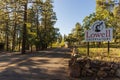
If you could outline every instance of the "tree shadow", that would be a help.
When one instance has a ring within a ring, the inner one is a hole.
[[[26,54],[25,55],[15,54],[9,55],[9,53],[5,54],[4,52],[4,54],[0,54],[1,55],[0,58],[0,80],[66,80],[68,79],[63,79],[67,77],[66,74],[67,74],[64,67],[53,68],[55,67],[54,65],[52,66],[52,64],[55,64],[55,63],[51,63],[49,60],[51,57],[51,59],[54,58],[66,58],[66,59],[70,57],[70,56],[69,52],[64,49],[53,49],[55,50],[42,51]],[[47,66],[45,65],[50,64],[51,66]],[[59,64],[59,62],[56,63],[56,64]],[[48,68],[53,67],[50,69]],[[48,58],[49,58],[49,59],[45,59]]]

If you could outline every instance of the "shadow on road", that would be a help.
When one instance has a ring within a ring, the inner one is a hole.
[[[59,48],[56,49],[43,51],[41,51],[32,53],[23,55],[21,55],[10,53],[5,54],[1,53],[0,60],[0,80],[68,80],[66,79],[67,77],[67,66],[64,65],[67,65],[67,60],[65,60],[70,58],[70,56],[69,49]]]

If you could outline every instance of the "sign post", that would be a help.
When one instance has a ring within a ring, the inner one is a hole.
[[[92,24],[94,25],[92,25],[90,30],[86,30],[85,33],[85,41],[88,42],[97,42],[108,41],[108,55],[110,50],[109,47],[109,42],[112,41],[113,35],[113,29],[111,28],[107,28],[107,30],[104,22],[105,21],[97,21]],[[89,49],[86,51],[88,51],[88,55],[89,53]],[[89,46],[87,47],[89,48]]]
[[[87,56],[89,56],[89,42],[87,42]]]
[[[110,52],[110,42],[108,40],[108,56]]]

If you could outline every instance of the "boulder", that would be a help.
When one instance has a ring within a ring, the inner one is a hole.
[[[108,76],[114,76],[115,74],[115,70],[111,69],[108,74],[110,75]]]
[[[113,69],[116,69],[114,70],[118,69],[119,66],[116,64],[114,64],[113,67]]]
[[[86,70],[82,70],[81,76],[82,75],[84,77],[88,76],[87,75],[87,71]]]
[[[86,69],[90,68],[90,63],[86,63],[85,66],[85,68],[88,68]]]
[[[76,78],[80,77],[80,74],[81,70],[79,64],[75,63],[75,64],[70,66],[69,69],[70,67],[69,74],[70,76]]]
[[[120,77],[120,68],[116,70],[116,76],[119,77]]]
[[[86,70],[87,74],[86,72],[87,76],[91,77],[92,75],[93,77],[95,73],[90,69],[88,69]]]
[[[101,67],[100,70],[104,71],[108,71],[112,68],[108,67]]]
[[[115,78],[114,80],[120,80],[119,78]]]
[[[104,71],[100,70],[99,72],[98,70],[97,76],[101,78],[104,77],[108,76],[106,75],[108,74]]]

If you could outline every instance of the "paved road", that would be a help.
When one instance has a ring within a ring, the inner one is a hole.
[[[0,80],[69,80],[68,77],[68,61],[70,57],[70,53],[69,49],[59,48],[55,49],[53,49],[44,51],[40,51],[35,53],[31,53],[23,55],[15,54],[14,56],[14,53],[7,53],[1,52],[0,55]]]

